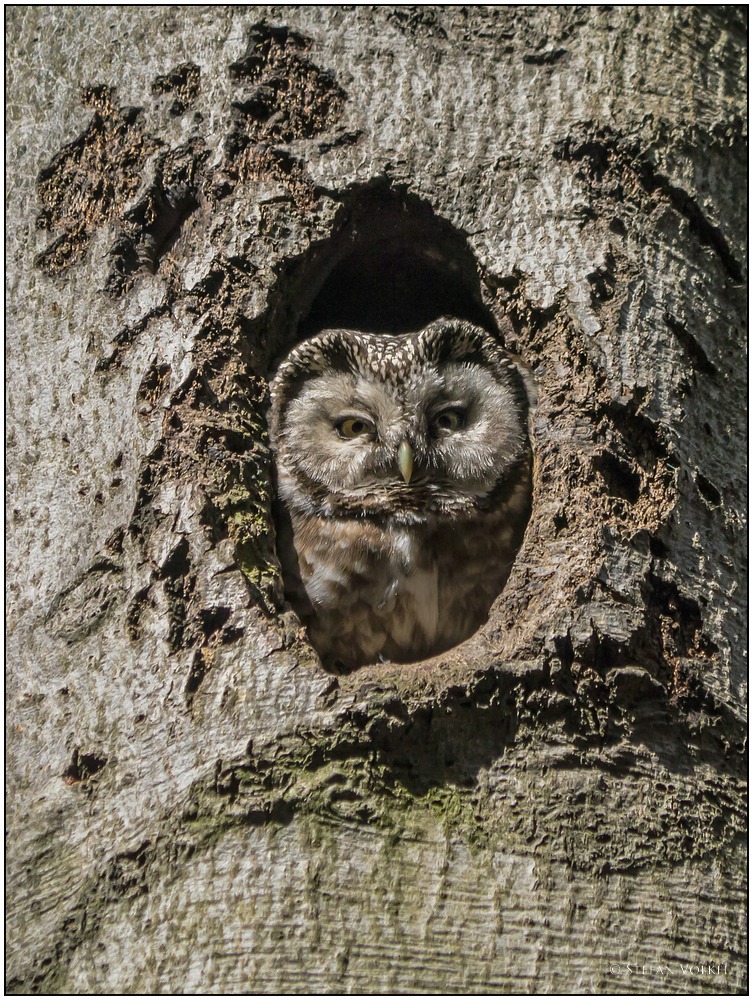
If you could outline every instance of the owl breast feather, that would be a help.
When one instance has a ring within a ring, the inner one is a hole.
[[[484,621],[494,597],[500,592],[509,570],[511,539],[509,524],[500,524],[497,510],[483,532],[477,526],[437,523],[412,527],[383,526],[351,519],[302,518],[296,527],[295,537],[302,583],[311,606],[304,618],[313,645],[324,659],[350,667],[380,660],[403,662],[420,659],[451,647],[469,637]]]

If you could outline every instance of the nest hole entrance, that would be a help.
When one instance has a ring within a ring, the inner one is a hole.
[[[436,215],[428,204],[402,192],[369,189],[346,194],[339,226],[328,240],[314,245],[284,273],[278,308],[272,315],[267,329],[272,372],[297,344],[325,330],[347,330],[390,336],[415,332],[444,317],[468,321],[501,340],[495,316],[485,302],[480,269],[464,233]],[[294,595],[300,584],[300,569],[293,545],[294,528],[284,502],[276,504],[277,540],[283,570],[286,597],[306,625],[309,638],[328,672],[347,673],[359,667],[380,664],[411,666],[453,648],[476,634],[484,620],[455,641],[439,641],[422,655],[418,648],[414,654],[348,662],[316,641],[305,609],[299,612]],[[515,548],[519,546],[530,511],[524,498],[517,513]]]

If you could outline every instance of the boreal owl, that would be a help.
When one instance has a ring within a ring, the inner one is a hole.
[[[297,346],[282,363],[271,383],[270,436],[276,459],[280,512],[278,546],[288,598],[307,629],[312,644],[330,669],[345,670],[376,661],[412,661],[436,654],[465,640],[480,627],[505,584],[530,512],[531,452],[527,429],[529,402],[526,376],[489,333],[469,322],[444,318],[415,333],[392,336],[338,329],[325,331]]]

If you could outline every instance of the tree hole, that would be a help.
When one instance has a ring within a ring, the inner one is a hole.
[[[338,674],[367,664],[416,662],[444,652],[469,639],[487,622],[492,605],[506,584],[530,514],[532,459],[528,437],[529,383],[520,365],[502,347],[496,319],[484,301],[477,263],[463,233],[435,215],[427,204],[405,193],[379,187],[348,194],[341,228],[287,276],[286,311],[278,314],[278,368],[271,382],[270,438],[275,452],[279,491],[277,544],[287,600],[307,628],[309,639],[327,669]]]

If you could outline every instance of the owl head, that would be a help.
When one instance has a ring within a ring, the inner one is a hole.
[[[435,515],[459,514],[490,505],[528,452],[527,424],[528,400],[526,384],[519,368],[488,332],[470,323],[454,319],[441,319],[414,333],[397,336],[329,329],[298,345],[281,364],[271,384],[270,436],[277,458],[279,491],[289,507],[302,513],[326,516],[390,516],[408,523]]]

